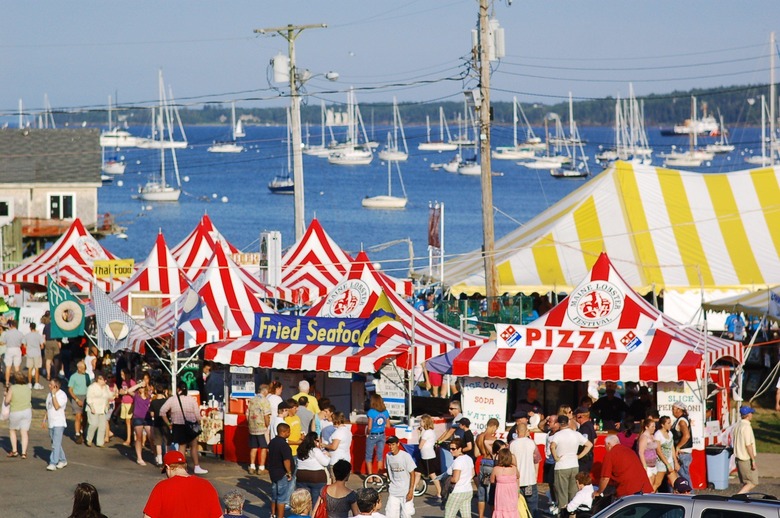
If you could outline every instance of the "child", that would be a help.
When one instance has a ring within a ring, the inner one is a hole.
[[[385,518],[385,516],[378,512],[382,505],[382,502],[378,492],[372,488],[365,488],[356,490],[357,498],[357,506],[360,513],[354,518]]]
[[[269,430],[270,434],[270,440],[277,436],[277,426],[281,423],[285,423],[285,419],[288,415],[289,406],[287,402],[282,401],[277,408],[277,416],[272,417]]]
[[[589,473],[581,471],[576,475],[575,479],[578,487],[578,491],[566,507],[566,510],[571,514],[575,514],[579,512],[585,512],[590,513],[593,502],[594,487],[592,484],[592,479]]]

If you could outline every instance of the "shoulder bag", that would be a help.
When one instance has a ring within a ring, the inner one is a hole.
[[[312,518],[328,518],[327,501],[327,491],[328,485],[325,485],[321,491],[317,506],[314,513],[312,514]]]
[[[201,434],[202,430],[201,426],[199,421],[191,421],[187,420],[179,394],[177,392],[177,399],[179,403],[180,407],[182,411],[182,415],[184,419],[184,425],[189,433],[190,437],[188,442],[196,438]]]

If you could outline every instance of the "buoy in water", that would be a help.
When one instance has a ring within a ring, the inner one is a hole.
[[[124,184],[122,180],[118,180],[117,182],[117,186],[120,187],[122,187]]]
[[[189,176],[184,176],[183,179],[184,182],[189,182],[190,180]]]
[[[215,199],[218,197],[217,193],[212,193],[212,198]]]
[[[227,196],[222,196],[221,201],[223,203],[227,203],[229,201]]]

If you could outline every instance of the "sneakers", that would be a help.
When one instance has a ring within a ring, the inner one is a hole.
[[[57,466],[53,464],[50,464],[45,468],[49,471],[55,471],[57,470]]]
[[[29,386],[27,387],[32,389],[33,388],[33,384],[31,383],[26,384]]]
[[[60,461],[56,466],[57,469],[61,469],[67,466],[69,462],[65,461]]]
[[[209,471],[203,468],[198,465],[197,464],[194,468],[194,473],[197,474],[207,474],[208,472]]]
[[[257,468],[256,467],[254,464],[250,464],[248,470],[250,474],[252,474],[256,473]]]
[[[33,387],[36,390],[43,390],[44,387],[39,383],[35,383]]]
[[[265,465],[261,465],[257,467],[257,472],[256,472],[258,475],[265,471],[266,471],[266,469]]]
[[[75,439],[76,444],[82,444],[83,442],[83,438],[80,434],[76,434]]]

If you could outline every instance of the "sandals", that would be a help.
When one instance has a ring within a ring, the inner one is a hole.
[[[12,458],[17,457],[19,456],[18,452],[14,451],[7,453],[7,458]]]
[[[27,458],[27,454],[23,453],[20,458],[23,460],[26,460]]]

